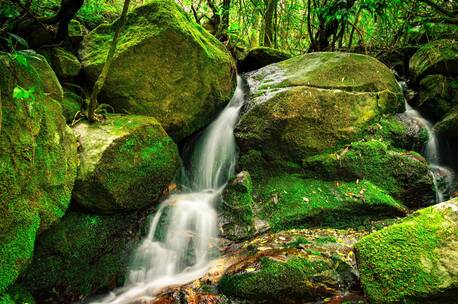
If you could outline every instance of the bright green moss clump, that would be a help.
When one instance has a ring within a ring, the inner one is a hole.
[[[280,175],[270,179],[262,187],[260,206],[262,210],[259,214],[269,221],[274,230],[281,230],[287,227],[304,227],[325,225],[340,228],[358,225],[368,218],[377,218],[384,215],[401,215],[406,212],[406,208],[384,191],[368,181],[363,180],[358,183],[354,182],[345,182],[341,183],[311,179],[305,179],[292,175]]]
[[[154,118],[135,115],[109,115],[106,122],[94,124],[80,123],[73,129],[80,135],[79,140],[82,147],[80,155],[81,162],[75,186],[74,197],[80,205],[98,212],[113,212],[121,210],[130,210],[142,208],[152,203],[160,197],[161,193],[173,179],[180,164],[177,146]]]
[[[2,128],[0,134],[0,292],[2,293],[12,284],[27,265],[33,253],[36,233],[46,229],[64,215],[69,204],[77,167],[76,139],[70,129],[66,126],[60,105],[49,96],[60,98],[62,89],[54,73],[42,56],[26,52],[21,55],[24,55],[31,67],[27,69],[13,61],[5,54],[0,54],[0,87],[2,103]],[[35,87],[33,98],[13,99],[13,90],[18,85],[28,90]],[[15,75],[11,74],[14,69]]]
[[[123,28],[111,68],[100,97],[102,102],[112,105],[117,112],[146,115],[156,117],[170,136],[178,140],[190,135],[209,123],[231,97],[235,78],[233,59],[230,54],[218,40],[194,22],[189,20],[185,12],[172,0],[154,0],[130,12]],[[95,82],[103,66],[118,21],[116,21],[108,25],[101,25],[84,37],[80,54],[83,65],[91,81]]]
[[[359,179],[367,179],[394,197],[401,200],[408,206],[418,206],[426,203],[432,198],[433,194],[432,179],[429,173],[428,166],[425,160],[418,154],[414,152],[400,152],[390,149],[386,143],[378,140],[372,140],[365,142],[355,142],[344,149],[332,154],[326,154],[314,156],[304,160],[304,169],[307,175],[313,177],[319,177],[334,180],[344,180],[349,181]]]
[[[364,237],[356,245],[358,265],[364,289],[372,303],[455,303],[458,296],[458,212],[458,199],[436,205],[417,212],[400,222]]]

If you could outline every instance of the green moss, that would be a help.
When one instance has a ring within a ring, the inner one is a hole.
[[[25,52],[23,53],[31,68],[20,66],[4,54],[0,54],[0,83],[3,117],[0,138],[0,286],[0,293],[4,292],[7,287],[14,282],[20,273],[24,270],[32,255],[37,232],[42,231],[62,217],[69,204],[77,167],[76,139],[65,123],[60,105],[48,96],[60,95],[61,88],[53,72],[42,56]],[[23,100],[14,100],[11,95],[16,84],[26,88],[36,87],[34,98]],[[16,74],[11,73],[12,68]]]
[[[52,64],[57,75],[61,78],[66,79],[70,78],[75,77],[80,73],[81,69],[81,64],[76,56],[67,50],[61,47],[57,47],[52,50]]]
[[[458,202],[456,200],[421,210],[397,224],[388,227],[361,239],[356,245],[358,264],[363,286],[372,303],[453,303],[458,295],[458,277],[456,273],[456,259],[457,249],[455,245],[458,235],[458,230],[456,210]]]
[[[305,179],[292,175],[284,175],[271,178],[262,188],[260,195],[261,202],[257,202],[261,209],[260,216],[268,220],[274,230],[281,230],[285,228],[293,227],[328,226],[343,228],[362,224],[368,217],[377,218],[384,215],[403,215],[406,211],[405,207],[382,190],[368,181],[363,180],[358,183],[354,182],[339,183],[310,179]]]
[[[449,75],[456,71],[458,63],[458,42],[454,39],[441,39],[423,45],[411,58],[409,64],[409,70],[414,81],[419,82],[425,75],[438,74]]]
[[[253,221],[254,213],[253,208],[254,204],[253,197],[253,186],[251,178],[248,172],[242,171],[230,182],[223,196],[224,201],[220,208],[225,221],[223,225],[223,236],[232,239],[238,239],[247,237],[253,233]]]
[[[252,269],[248,268],[243,272],[232,275],[225,275],[219,283],[219,288],[225,295],[245,299],[258,300],[264,300],[272,303],[280,301],[283,303],[296,303],[296,301],[311,301],[315,300],[321,296],[334,293],[332,289],[325,287],[325,283],[319,279],[326,277],[329,283],[336,280],[340,273],[347,272],[334,268],[337,266],[329,260],[324,259],[318,256],[309,255],[308,258],[298,257],[293,257],[284,262],[280,262],[269,258],[261,258],[260,262]]]
[[[313,177],[320,177],[334,180],[338,179],[347,181],[359,179],[365,179],[369,180],[396,198],[402,200],[406,205],[413,206],[417,206],[426,203],[432,196],[432,180],[430,176],[427,164],[423,158],[416,153],[410,152],[400,152],[391,150],[385,142],[378,140],[372,140],[365,142],[355,142],[344,149],[333,154],[324,154],[311,157],[304,160],[304,169],[308,176]]]
[[[174,177],[180,163],[177,146],[154,118],[134,115],[109,115],[106,122],[95,124],[81,123],[73,129],[80,135],[80,143],[83,148],[80,156],[81,162],[75,187],[74,196],[77,202],[87,208],[101,212],[112,212],[118,210],[130,210],[144,207],[158,199],[162,192]]]
[[[172,137],[178,140],[190,135],[209,123],[231,97],[234,83],[234,63],[230,54],[220,42],[194,22],[190,21],[184,11],[172,0],[154,0],[144,6],[136,8],[129,14],[119,40],[112,67],[100,96],[102,102],[112,105],[117,112],[146,115],[156,117]],[[103,66],[118,20],[111,24],[99,26],[84,38],[80,55],[84,67],[91,81],[94,83]],[[150,68],[145,74],[145,64]]]
[[[50,297],[57,302],[67,302],[69,298],[76,300],[82,296],[86,296],[104,288],[111,289],[122,284],[126,273],[130,255],[135,245],[135,239],[140,226],[143,221],[139,214],[103,215],[95,215],[76,210],[69,210],[59,223],[51,228],[40,236],[32,263],[22,279],[22,283],[36,296],[37,300]],[[66,301],[61,300],[66,297]]]

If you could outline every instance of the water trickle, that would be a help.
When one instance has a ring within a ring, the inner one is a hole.
[[[406,100],[405,104],[406,110],[404,114],[408,117],[414,120],[428,132],[428,141],[425,146],[424,151],[425,157],[429,164],[429,168],[431,173],[436,194],[436,202],[438,203],[442,202],[450,197],[453,186],[454,174],[452,170],[446,167],[441,165],[441,162],[439,150],[439,141],[431,123],[427,120],[417,111],[410,106]]]
[[[236,91],[230,102],[213,123],[209,125],[197,141],[190,168],[184,172],[186,176],[183,188],[190,191],[172,195],[161,204],[151,223],[148,234],[142,241],[135,253],[129,270],[127,282],[124,287],[114,292],[98,303],[111,304],[125,304],[151,299],[166,287],[182,285],[192,281],[204,275],[210,266],[212,251],[217,245],[217,214],[215,207],[228,180],[233,173],[236,161],[236,145],[233,130],[244,102],[243,81],[238,75]]]

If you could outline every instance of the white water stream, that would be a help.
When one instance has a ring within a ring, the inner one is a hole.
[[[236,159],[236,144],[233,132],[234,127],[239,117],[239,113],[244,101],[244,95],[241,78],[237,76],[237,88],[230,102],[213,123],[207,127],[197,142],[195,151],[192,156],[192,164],[190,170],[186,171],[187,181],[182,187],[191,191],[172,195],[161,204],[151,223],[148,234],[142,241],[134,255],[125,286],[114,292],[97,303],[110,304],[122,304],[137,303],[154,299],[154,296],[166,287],[186,284],[204,275],[207,271],[211,263],[211,253],[217,246],[217,219],[216,204],[219,200],[221,193],[234,170]]]
[[[428,162],[433,181],[436,194],[436,202],[438,203],[442,202],[450,197],[450,193],[453,185],[454,175],[453,171],[447,167],[441,166],[440,162],[439,145],[438,137],[434,131],[432,124],[422,116],[419,112],[414,109],[406,102],[405,103],[406,110],[404,114],[408,117],[416,121],[421,127],[425,128],[428,134],[428,141],[424,149],[425,158]]]

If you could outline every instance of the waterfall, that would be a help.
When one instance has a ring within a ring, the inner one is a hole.
[[[244,102],[243,81],[238,75],[237,80],[237,87],[231,100],[215,121],[208,126],[197,141],[190,168],[185,170],[186,181],[181,187],[190,191],[172,195],[161,204],[150,225],[148,234],[141,242],[135,253],[129,269],[128,277],[124,287],[112,293],[101,301],[94,303],[115,304],[126,304],[144,300],[153,300],[154,296],[166,287],[186,284],[204,275],[210,266],[212,249],[217,249],[217,218],[216,205],[228,180],[233,173],[236,161],[236,145],[233,130]]]
[[[404,114],[415,121],[428,132],[428,141],[425,146],[424,151],[425,158],[428,162],[436,194],[436,202],[439,203],[449,198],[453,187],[454,174],[452,170],[446,167],[441,165],[441,162],[439,150],[439,141],[431,123],[427,120],[417,111],[410,106],[406,100],[405,105],[406,110]]]

